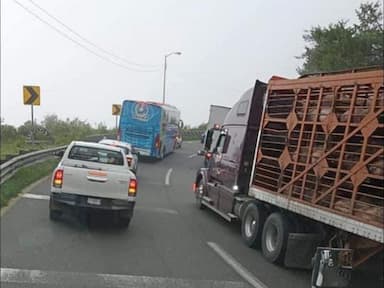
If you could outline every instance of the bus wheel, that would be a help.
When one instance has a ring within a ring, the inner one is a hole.
[[[270,262],[273,263],[282,264],[284,261],[288,238],[289,234],[293,231],[292,225],[287,217],[281,213],[275,212],[270,215],[267,219],[264,225],[261,242],[263,256]]]
[[[256,203],[250,203],[246,208],[243,215],[241,223],[241,229],[242,237],[244,241],[247,246],[257,248],[255,247],[260,247],[261,237],[263,229],[263,225],[265,221],[266,217],[266,212],[264,208],[260,205]]]

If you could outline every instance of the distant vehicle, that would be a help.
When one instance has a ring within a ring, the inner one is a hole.
[[[229,221],[240,220],[242,237],[247,247],[261,247],[263,255],[269,262],[297,268],[313,269],[311,287],[347,287],[351,277],[351,270],[374,256],[383,257],[384,239],[383,149],[384,97],[384,69],[356,69],[351,71],[307,75],[298,79],[286,79],[279,77],[272,77],[268,85],[258,80],[253,89],[249,89],[233,107],[226,117],[218,140],[214,146],[208,168],[200,168],[194,181],[196,201],[198,208],[207,207]]]
[[[124,142],[116,140],[108,139],[103,139],[99,141],[100,144],[109,145],[121,148],[124,152],[126,156],[127,161],[129,168],[133,173],[137,174],[138,168],[138,154],[132,145],[129,143]]]
[[[210,105],[210,110],[208,122],[206,131],[202,137],[201,143],[203,144],[203,150],[200,150],[198,154],[204,156],[204,167],[207,167],[209,161],[212,156],[212,149],[216,143],[221,131],[221,126],[224,122],[224,120],[231,108],[223,106],[215,105]]]
[[[175,145],[177,145],[174,147],[178,149],[182,147],[182,143],[183,141],[181,133],[180,135],[179,133],[176,137],[176,141]]]
[[[120,118],[118,137],[123,142],[131,143],[142,156],[147,156],[162,159],[168,154],[174,151],[176,144],[176,138],[182,125],[180,118],[180,111],[175,107],[170,105],[151,102],[147,102],[128,100],[124,100],[122,107],[122,112]]]
[[[137,181],[135,176],[128,168],[127,160],[121,148],[95,143],[74,141],[67,147],[66,151],[61,153],[62,159],[54,171],[52,177],[49,210],[50,220],[58,220],[64,212],[74,211],[74,209],[97,210],[103,211],[108,210],[113,211],[119,219],[119,224],[124,227],[128,226],[133,215],[133,211],[135,206],[137,189]]]

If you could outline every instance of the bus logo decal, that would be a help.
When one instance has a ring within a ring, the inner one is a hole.
[[[142,121],[148,121],[148,117],[149,111],[148,105],[145,103],[136,103],[133,108],[133,114],[132,112],[133,117],[132,118]]]

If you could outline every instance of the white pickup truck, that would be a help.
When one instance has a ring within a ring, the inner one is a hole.
[[[58,220],[65,211],[79,211],[83,209],[113,210],[117,216],[120,225],[127,227],[132,217],[136,199],[137,185],[137,181],[135,176],[129,169],[126,157],[120,148],[96,143],[82,142],[74,141],[67,148],[63,154],[61,160],[53,173],[52,177],[49,213],[51,220]]]

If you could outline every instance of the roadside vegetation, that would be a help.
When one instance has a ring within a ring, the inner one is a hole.
[[[18,127],[1,123],[0,148],[0,159],[4,161],[13,157],[18,154],[22,154],[33,151],[67,144],[74,140],[86,140],[87,137],[93,135],[107,134],[116,135],[116,129],[108,129],[103,123],[99,123],[96,127],[91,126],[88,122],[76,118],[72,120],[68,119],[64,120],[59,119],[57,115],[51,114],[53,115],[48,115],[39,123],[35,123],[34,128],[34,146],[31,142],[31,132],[32,128],[31,121],[27,121],[22,125]]]
[[[81,120],[77,118],[71,120],[67,118],[66,120],[59,119],[56,114],[48,115],[39,123],[35,123],[34,128],[34,145],[32,145],[30,136],[32,126],[30,121],[26,121],[23,125],[16,127],[1,122],[0,139],[0,160],[5,161],[17,155],[27,153],[33,151],[69,144],[72,140],[86,140],[93,135],[116,135],[116,129],[109,129],[105,124],[101,123],[93,126],[86,121]],[[188,125],[182,130],[184,140],[196,140],[200,139],[200,135],[206,124],[202,124],[197,127],[192,127]]]
[[[58,163],[59,159],[50,159],[43,162],[35,164],[25,167],[21,168],[10,178],[3,183],[0,187],[0,200],[1,208],[7,206],[10,200],[15,197],[24,189],[28,186],[40,179],[50,174]]]
[[[307,45],[303,54],[296,58],[303,60],[303,64],[297,70],[300,75],[321,72],[326,72],[372,66],[383,66],[384,60],[384,53],[383,55],[384,43],[383,10],[382,2],[372,2],[362,3],[359,8],[355,10],[358,21],[358,23],[353,25],[346,20],[341,20],[336,23],[329,24],[327,27],[314,26],[304,34],[303,38]]]
[[[190,125],[186,125],[183,129],[182,133],[183,139],[183,141],[190,141],[199,140],[201,139],[201,135],[207,128],[207,123],[203,123],[196,127],[191,127]]]

